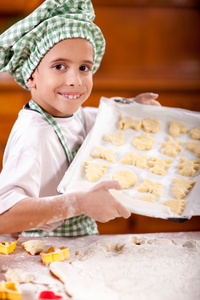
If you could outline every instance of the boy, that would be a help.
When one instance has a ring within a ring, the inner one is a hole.
[[[13,26],[0,36],[0,65],[1,71],[9,71],[21,86],[30,90],[32,99],[20,112],[17,120],[12,130],[5,150],[3,168],[0,177],[0,234],[24,231],[23,236],[78,236],[98,233],[95,221],[105,222],[118,217],[129,218],[130,212],[110,195],[109,189],[122,189],[117,181],[101,182],[89,191],[58,195],[56,191],[57,187],[74,156],[93,124],[96,116],[96,109],[80,107],[90,95],[92,88],[92,75],[98,68],[105,50],[105,41],[99,28],[93,23],[94,13],[91,1],[65,0],[47,0],[30,15]],[[159,104],[154,100],[158,95],[150,94],[143,94],[136,97],[140,102],[146,101],[154,104]]]

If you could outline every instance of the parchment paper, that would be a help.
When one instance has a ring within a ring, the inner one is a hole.
[[[110,180],[112,175],[121,169],[128,169],[136,173],[138,180],[135,186],[121,191],[112,190],[111,193],[130,210],[130,212],[148,216],[166,219],[175,219],[180,220],[188,219],[196,215],[200,215],[200,170],[197,170],[194,177],[186,177],[190,180],[195,180],[196,184],[183,199],[186,201],[186,206],[181,216],[172,213],[169,208],[161,203],[171,199],[176,199],[172,193],[172,188],[173,178],[180,178],[184,176],[178,174],[179,169],[176,167],[180,162],[180,157],[184,157],[189,160],[198,159],[193,152],[186,149],[186,143],[189,141],[198,141],[192,139],[189,133],[189,130],[200,125],[200,113],[182,109],[156,106],[144,105],[135,102],[128,104],[121,103],[114,101],[115,97],[109,98],[102,97],[100,103],[99,109],[95,124],[81,147],[58,187],[58,192],[61,193],[83,190],[87,190],[103,180]],[[120,114],[124,114],[124,116],[132,116],[134,120],[143,120],[150,117],[159,119],[162,128],[156,134],[149,133],[155,140],[152,150],[138,151],[132,144],[134,137],[146,133],[143,129],[136,131],[132,129],[122,130],[117,129]],[[165,176],[155,174],[148,172],[149,166],[145,169],[141,169],[131,165],[123,165],[119,163],[120,159],[126,155],[129,151],[133,151],[141,155],[145,154],[149,156],[149,160],[153,157],[157,157],[162,159],[173,158],[170,169],[166,170]],[[178,153],[177,157],[170,157],[161,153],[161,143],[166,142],[169,135],[169,120],[180,121],[188,127],[188,133],[180,135],[173,139],[182,141],[183,150]],[[162,194],[160,198],[154,195],[157,203],[153,203],[137,199],[138,196],[142,196],[146,194],[137,192],[137,188],[146,178],[150,178],[154,181],[161,182],[163,186],[162,190]],[[85,172],[84,161],[92,161],[94,160],[108,165],[106,173],[98,180],[90,183],[85,176]],[[91,157],[92,151],[99,145],[105,148],[114,150],[116,163],[111,163],[106,160]],[[102,134],[120,131],[124,133],[124,144],[121,146],[115,146],[110,142],[103,141]]]

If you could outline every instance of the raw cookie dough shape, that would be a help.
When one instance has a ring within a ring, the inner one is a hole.
[[[41,252],[43,249],[45,245],[45,241],[37,240],[30,240],[28,241],[27,241],[23,243],[22,242],[22,247],[28,252],[32,255],[34,255]]]
[[[186,133],[188,132],[188,128],[182,123],[177,121],[170,121],[169,124],[169,134],[174,137],[180,136],[178,135],[182,133]]]
[[[182,143],[182,141],[176,141],[172,139],[173,138],[169,136],[168,138],[168,142],[162,142],[162,147],[163,147],[165,148],[161,150],[162,153],[169,156],[176,157],[178,151],[180,152],[184,149],[180,146]]]
[[[126,117],[125,118],[123,114],[120,114],[120,120],[118,124],[118,129],[127,130],[125,129],[131,128],[137,131],[139,131],[140,130],[142,125],[142,121],[140,120],[135,120],[131,117],[133,116]]]
[[[195,176],[196,170],[200,169],[199,168],[199,159],[194,160],[190,161],[183,157],[181,157],[180,160],[181,163],[177,165],[177,168],[180,169],[179,174],[185,176]]]
[[[190,151],[194,152],[197,157],[200,157],[200,142],[191,141],[186,143],[186,148]]]
[[[112,142],[112,144],[116,146],[120,146],[123,145],[124,139],[124,134],[121,132],[115,132],[113,133],[107,133],[102,136],[104,137],[102,137],[104,141],[108,141]]]
[[[144,150],[148,150],[152,149],[155,139],[153,138],[148,134],[144,134],[140,136],[136,136],[133,141],[134,142],[132,142],[135,147],[139,150],[144,151]]]
[[[190,130],[190,132],[189,132],[192,138],[195,139],[200,140],[200,126],[199,126],[197,127],[196,127]]]
[[[172,186],[172,192],[174,196],[178,199],[180,199],[187,195],[188,194],[190,189],[195,185],[196,181],[188,180],[188,179],[184,177],[185,178],[173,178],[173,182],[174,182]]]
[[[103,147],[99,146],[97,146],[90,155],[94,158],[100,158],[105,159],[110,162],[113,163],[115,163],[115,157],[114,159],[115,151],[111,149],[104,149]]]
[[[121,164],[130,165],[134,165],[139,168],[141,168],[143,169],[147,167],[147,163],[149,158],[148,157],[147,155],[139,155],[132,151],[129,151],[127,155],[123,157],[120,161]]]
[[[21,283],[33,282],[35,278],[31,275],[20,269],[10,269],[5,273],[5,277],[7,281],[11,281]]]
[[[153,195],[149,194],[142,196],[136,198],[138,199],[149,202],[156,203],[155,197]]]
[[[142,126],[145,132],[148,132],[157,133],[161,127],[160,123],[158,119],[148,118],[142,121]]]
[[[149,160],[149,166],[152,168],[149,168],[149,171],[152,173],[159,175],[164,175],[162,176],[166,175],[165,169],[169,169],[171,167],[170,164],[171,162],[172,164],[172,159],[168,158],[169,159],[164,159],[164,160],[154,157],[152,157],[150,162]]]
[[[99,178],[103,176],[107,169],[107,165],[105,164],[100,163],[91,161],[85,161],[84,164],[85,166],[86,178],[91,182],[98,180]]]
[[[172,213],[179,215],[181,215],[185,207],[185,201],[181,199],[173,199],[166,201],[162,204],[169,207]]]
[[[125,169],[122,169],[117,172],[112,176],[112,180],[116,180],[121,184],[124,189],[126,189],[130,187],[130,186],[134,186],[136,184],[137,180],[137,175],[133,172],[129,170]]]
[[[152,193],[159,197],[161,196],[162,188],[162,183],[158,182],[155,182],[150,179],[150,178],[147,178],[143,183],[138,186],[137,191],[140,192],[147,192]]]

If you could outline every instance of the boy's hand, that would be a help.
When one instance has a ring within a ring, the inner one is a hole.
[[[133,99],[136,101],[136,102],[147,105],[152,105],[161,106],[159,102],[155,100],[157,99],[159,95],[158,94],[150,93],[143,93],[138,95]]]
[[[109,189],[121,190],[122,188],[118,181],[110,180],[112,181],[105,181],[100,183],[96,185],[90,190],[82,193],[78,195],[79,201],[79,207],[82,213],[100,222],[106,222],[113,219],[117,217],[122,217],[127,218],[131,215],[129,211],[118,201],[109,193]]]

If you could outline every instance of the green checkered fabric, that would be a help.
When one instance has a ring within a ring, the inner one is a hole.
[[[88,217],[84,215],[80,215],[80,216],[70,218],[63,221],[62,225],[57,227],[57,228],[50,232],[29,230],[28,231],[24,231],[22,234],[23,237],[49,237],[47,236],[56,237],[67,237],[65,236],[71,237],[82,236],[98,234],[98,231],[96,222]]]
[[[92,219],[84,215],[82,215],[66,219],[62,222],[63,223],[51,232],[46,232],[41,230],[39,231],[34,231],[30,230],[23,232],[22,236],[36,237],[43,236],[52,236],[56,237],[65,236],[81,236],[93,234],[98,234],[97,226],[95,220]],[[42,114],[53,128],[65,150],[66,155],[68,159],[69,163],[71,163],[78,149],[73,152],[71,152],[68,146],[67,140],[63,134],[61,129],[53,117],[41,109],[39,105],[32,100],[29,100],[29,106],[30,108],[39,112]],[[78,118],[83,122],[81,116],[77,111]]]
[[[0,36],[0,72],[9,72],[23,88],[28,89],[26,83],[41,60],[48,51],[57,43],[63,40],[73,38],[82,38],[87,40],[92,44],[94,51],[94,58],[93,73],[95,73],[99,66],[105,50],[105,41],[101,31],[93,22],[95,17],[93,7],[90,0],[47,0],[28,16],[11,27]]]
[[[53,128],[59,139],[65,151],[66,155],[68,159],[69,164],[71,163],[74,157],[78,150],[78,149],[75,150],[71,152],[68,146],[68,145],[67,141],[65,137],[62,133],[62,131],[60,127],[55,120],[51,115],[42,110],[38,104],[32,100],[29,101],[29,106],[30,108],[39,112],[42,114]],[[78,115],[79,115],[79,119],[83,122],[78,112],[75,113]]]

